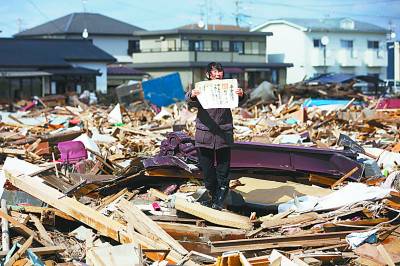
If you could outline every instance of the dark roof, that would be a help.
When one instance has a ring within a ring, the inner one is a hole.
[[[208,30],[212,30],[235,31],[248,31],[251,29],[248,27],[242,27],[234,25],[213,24],[208,24]],[[176,28],[179,29],[186,29],[205,30],[205,27],[199,27],[198,24],[189,24]]]
[[[142,75],[147,74],[147,73],[141,70],[136,69],[131,67],[119,66],[109,66],[107,69],[107,74],[110,75]]]
[[[206,67],[209,62],[164,62],[160,63],[135,63],[131,65],[138,69],[162,68],[177,68],[200,67]],[[252,63],[232,62],[220,62],[224,67],[228,67],[251,68],[258,68],[256,69],[265,68],[265,69],[272,68],[285,68],[294,66],[292,63]]]
[[[249,36],[268,36],[273,34],[270,32],[251,32],[248,30],[215,30],[193,29],[182,29],[178,28],[176,29],[166,30],[144,31],[138,31],[134,32],[134,36],[146,36],[169,35],[178,35],[183,34],[194,35],[198,34],[207,35],[226,35]]]
[[[339,32],[360,32],[383,33],[388,32],[388,30],[382,27],[369,23],[349,18],[325,18],[321,19],[307,18],[282,18],[270,20],[258,26],[256,26],[254,30],[259,29],[267,25],[277,23],[285,23],[285,22],[297,25],[309,31],[314,31],[318,32],[322,31]],[[341,27],[341,23],[346,20],[354,22],[354,28],[345,28]]]
[[[101,76],[101,74],[98,70],[90,69],[82,67],[72,67],[68,68],[55,68],[43,69],[41,70],[51,74],[68,75],[92,75]]]
[[[49,67],[66,67],[70,66],[69,61],[106,62],[107,63],[116,62],[115,58],[94,45],[90,40],[53,39],[22,39],[0,38],[0,66],[3,67]]]
[[[42,36],[49,35],[73,35],[77,34],[81,35],[84,29],[87,28],[89,35],[127,35],[131,36],[134,31],[143,31],[144,29],[115,19],[107,16],[95,13],[73,13],[68,15],[67,15],[45,23],[30,29],[25,30],[14,35],[16,37]]]

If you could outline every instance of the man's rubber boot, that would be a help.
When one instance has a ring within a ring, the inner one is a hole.
[[[229,187],[225,186],[223,186],[217,190],[215,199],[213,199],[212,209],[220,210],[224,209],[224,202],[229,189]]]

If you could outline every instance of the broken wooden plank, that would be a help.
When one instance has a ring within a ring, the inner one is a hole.
[[[177,198],[175,202],[175,208],[180,211],[182,211],[203,219],[212,223],[224,226],[248,230],[252,228],[252,224],[249,218],[247,217],[232,213],[215,210],[211,208],[205,207],[198,203],[192,203],[187,201],[183,199]]]
[[[65,251],[65,248],[60,246],[49,246],[45,247],[39,247],[29,248],[32,252],[39,256],[44,255],[57,254]],[[4,257],[8,254],[8,250],[7,252],[3,251],[0,251],[0,258]]]
[[[159,226],[175,239],[185,241],[220,241],[225,240],[245,238],[245,230],[229,228],[225,227],[209,226],[202,227],[190,224],[185,224],[169,222],[156,222]]]
[[[15,226],[13,228],[23,234],[29,237],[33,235],[33,239],[38,242],[44,246],[48,246],[48,243],[42,239],[32,230],[25,225],[19,222],[11,216],[4,212],[0,211],[0,217],[1,217],[8,220],[8,222]]]
[[[52,239],[50,237],[43,225],[40,221],[35,215],[31,214],[29,216],[32,221],[33,221],[35,226],[38,230],[39,234],[40,237],[52,245],[54,245],[54,243]]]
[[[121,199],[120,203],[118,204],[118,208],[120,208],[124,213],[129,220],[128,222],[132,225],[141,233],[150,238],[154,237],[169,245],[173,249],[178,252],[182,255],[186,255],[188,252],[179,242],[174,239],[161,228],[157,223],[152,220],[138,208],[134,205],[125,199]]]
[[[2,250],[5,251],[9,251],[10,249],[9,227],[8,220],[4,218],[1,219],[2,228],[1,226],[2,234]],[[8,214],[7,211],[6,201],[5,199],[1,199],[1,211],[2,211],[7,214]]]
[[[4,169],[6,176],[14,186],[22,190],[54,207],[87,225],[95,229],[100,233],[122,243],[130,243],[131,241],[128,236],[124,231],[125,227],[121,224],[105,216],[91,208],[83,204],[72,198],[64,197],[64,194],[53,188],[41,182],[38,182],[38,177],[35,178],[25,175],[16,176]]]
[[[331,186],[332,189],[336,187],[342,183],[359,169],[358,167],[355,167],[347,173],[338,180],[332,185]]]
[[[10,210],[21,212],[30,213],[41,214],[44,212],[52,212],[57,216],[61,218],[66,220],[75,221],[75,219],[61,211],[57,209],[49,207],[29,206],[19,206],[9,205]]]
[[[17,251],[17,252],[13,254],[9,260],[3,265],[5,266],[12,266],[25,252],[31,245],[33,241],[33,236],[30,236],[24,243]]]

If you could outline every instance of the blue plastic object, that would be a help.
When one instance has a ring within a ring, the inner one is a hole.
[[[180,101],[184,99],[184,92],[182,84],[179,73],[173,73],[168,75],[143,82],[142,85],[143,90],[145,99],[149,100],[152,103],[158,106],[167,106],[176,102]]]

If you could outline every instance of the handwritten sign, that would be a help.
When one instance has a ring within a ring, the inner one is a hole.
[[[200,103],[204,109],[217,108],[234,108],[238,106],[238,96],[235,92],[235,89],[239,87],[236,79],[224,79],[220,80],[213,80],[197,82],[194,87],[200,91],[200,93],[197,97]]]

